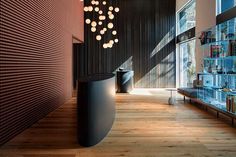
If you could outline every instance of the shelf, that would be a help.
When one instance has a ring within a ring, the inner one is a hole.
[[[227,114],[233,116],[235,119],[236,117],[236,113],[231,112],[227,111],[226,106],[226,104],[221,102],[214,101],[210,102],[204,102],[204,101],[202,102],[206,104],[204,105],[210,106],[208,107],[214,108],[214,109]]]
[[[213,109],[218,112],[222,113],[234,119],[236,119],[236,113],[233,113],[226,110],[226,107],[222,107],[222,104],[220,101],[217,108],[217,105],[210,104],[209,102],[206,102],[199,99],[192,99],[193,101],[206,106],[211,108],[212,109]],[[221,107],[219,107],[220,105]]]
[[[223,93],[227,95],[235,95],[236,97],[236,91],[235,90],[233,91],[227,92],[223,91],[221,87],[214,87],[204,86],[202,87],[203,89],[212,90]]]
[[[222,43],[227,44],[227,42],[234,40],[236,40],[236,36],[235,38],[222,40],[218,40],[207,43],[206,43],[200,46],[202,47],[206,47],[212,45],[214,45],[218,43]]]
[[[198,75],[216,75],[229,76],[231,77],[234,76],[236,77],[236,73],[234,74],[228,74],[224,73],[220,74],[214,73],[198,73]]]
[[[210,86],[203,86],[204,89],[217,90],[222,88],[220,87],[214,86],[208,87]]]
[[[223,57],[218,57],[216,58],[206,57],[202,59],[206,60],[226,60],[231,59],[236,60],[236,56],[227,56]]]
[[[228,95],[235,95],[236,97],[236,91],[234,91],[226,92],[221,89],[219,89],[216,91],[224,93]]]
[[[200,42],[202,43],[201,47],[203,48],[203,58],[202,62],[203,68],[203,72],[198,74],[197,78],[202,81],[203,87],[198,89],[197,97],[196,101],[197,101],[217,111],[217,117],[221,112],[235,118],[236,117],[236,113],[232,113],[227,111],[228,104],[231,108],[236,107],[235,101],[236,99],[236,64],[236,58],[235,54],[236,48],[236,33],[235,29],[227,30],[231,27],[235,27],[236,18],[230,19],[235,24],[227,23],[227,22],[216,26],[212,28],[208,29],[201,33],[201,37]],[[229,88],[234,90],[227,92],[223,91],[222,86],[225,86]],[[220,73],[217,73],[217,69]]]
[[[212,98],[208,98],[207,100],[209,101],[203,100],[202,99],[203,102],[209,104],[207,105],[211,105],[216,107],[222,110],[227,111],[226,108],[226,103],[217,101],[216,100]]]

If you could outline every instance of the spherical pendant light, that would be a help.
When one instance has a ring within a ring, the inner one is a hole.
[[[103,5],[106,5],[108,3],[105,1],[103,1]]]
[[[115,35],[117,34],[117,31],[113,30],[115,31],[112,31],[112,34]]]
[[[110,12],[111,11],[114,9],[111,5],[109,8]]]
[[[115,12],[119,12],[119,8],[117,6],[115,9]]]
[[[110,20],[114,19],[114,15],[112,14],[110,14],[109,17],[109,19],[112,19]]]
[[[112,29],[114,27],[113,23],[109,23],[108,26],[109,29]]]
[[[99,12],[100,15],[104,13],[103,12],[101,9]]]
[[[95,27],[91,27],[91,31],[94,32],[96,32],[96,28]]]
[[[92,27],[96,27],[97,25],[97,24],[94,20],[91,24]]]
[[[92,0],[91,3],[93,5],[97,4],[96,3],[95,0]]]
[[[107,45],[108,48],[112,48],[113,46],[113,44],[109,43]]]
[[[87,12],[89,11],[89,8],[88,7],[84,7],[84,11]]]
[[[117,43],[120,41],[117,39],[114,40],[116,44]]]
[[[96,40],[100,41],[102,37],[100,36],[102,35],[97,35],[96,38]]]
[[[98,25],[102,25],[102,21],[100,21],[99,20]]]
[[[88,11],[92,12],[93,11],[93,7],[91,6],[89,6],[88,9]]]
[[[103,44],[103,48],[106,49],[108,48],[108,46],[105,42],[105,44]]]
[[[115,43],[113,42],[115,41],[111,40],[108,42],[113,45]]]
[[[91,22],[91,20],[90,19],[86,19],[85,23],[86,21],[86,24],[90,24]]]
[[[99,8],[97,7],[95,7],[95,11],[98,12],[99,12]]]
[[[102,30],[100,32],[101,35],[105,34],[105,32],[106,31]]]

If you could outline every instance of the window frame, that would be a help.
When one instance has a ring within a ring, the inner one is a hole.
[[[180,23],[179,16],[180,12],[181,12],[185,9],[191,6],[192,3],[195,3],[195,10],[196,8],[196,0],[189,0],[177,11],[176,12],[176,36],[177,36],[185,32],[186,31],[192,29],[190,28],[188,29],[183,32],[180,32],[179,23]],[[195,23],[196,21],[196,15],[195,17]],[[196,26],[195,24],[194,28]]]

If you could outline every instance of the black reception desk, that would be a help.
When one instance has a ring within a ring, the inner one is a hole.
[[[78,140],[80,145],[87,147],[93,146],[97,144],[104,139],[112,127],[115,117],[115,75],[111,74],[96,74],[96,75],[85,77],[87,78],[82,78],[78,80],[77,110],[78,116],[77,114],[78,122]]]

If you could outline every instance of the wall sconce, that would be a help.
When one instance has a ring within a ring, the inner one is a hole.
[[[92,18],[97,17],[97,19],[86,19],[85,22],[87,25],[91,25],[91,32],[96,33],[96,40],[100,42],[105,34],[110,33],[112,34],[112,37],[110,37],[115,39],[111,39],[107,42],[104,42],[103,44],[103,48],[105,49],[114,47],[112,46],[119,41],[116,36],[117,36],[117,32],[114,28],[113,20],[115,19],[115,15],[121,10],[117,7],[111,6],[106,5],[109,4],[105,0],[100,3],[99,2],[98,0],[90,0],[90,4],[89,5],[84,7],[84,11],[87,13],[93,13],[98,15],[96,16],[91,16],[94,17]],[[107,13],[104,12],[108,11],[107,12]],[[84,0],[80,0],[82,1]]]

